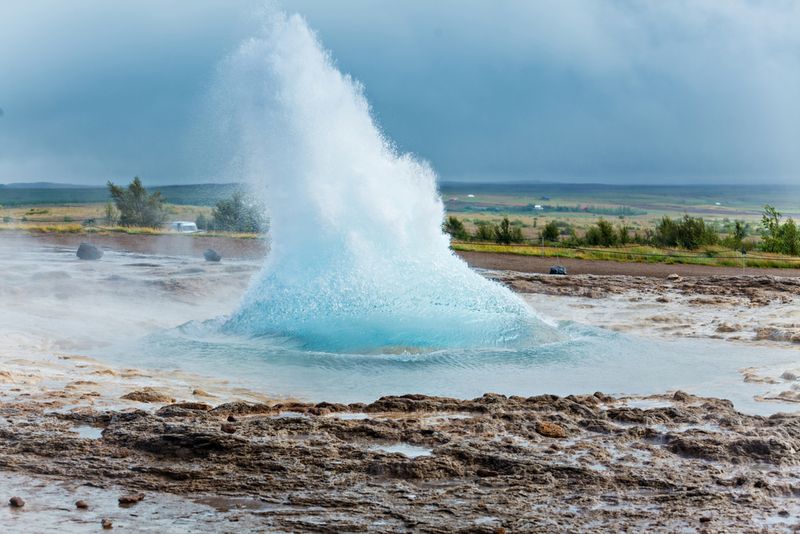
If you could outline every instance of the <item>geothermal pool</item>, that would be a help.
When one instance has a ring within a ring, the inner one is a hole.
[[[738,370],[747,366],[772,367],[795,365],[796,350],[746,346],[729,342],[693,339],[673,341],[617,333],[570,322],[552,323],[557,339],[522,347],[469,349],[461,348],[404,351],[400,348],[370,353],[329,352],[304,348],[299,340],[283,336],[230,334],[220,327],[237,308],[250,280],[260,272],[261,261],[226,259],[220,264],[207,263],[200,258],[154,254],[136,254],[108,251],[99,262],[82,262],[75,257],[74,248],[48,246],[32,240],[0,240],[0,271],[5,273],[0,289],[4,308],[0,331],[0,356],[4,364],[22,359],[44,362],[60,355],[86,355],[119,368],[178,370],[226,381],[229,388],[248,388],[271,395],[318,401],[370,401],[387,394],[419,393],[469,398],[492,392],[515,395],[592,393],[599,390],[609,394],[653,394],[675,389],[733,400],[738,409],[755,414],[792,410],[791,404],[755,402],[753,396],[763,393],[764,385],[744,383]]]

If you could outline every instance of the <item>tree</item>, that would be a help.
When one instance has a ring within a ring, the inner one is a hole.
[[[449,216],[443,226],[443,230],[454,239],[465,240],[469,238],[469,235],[466,230],[462,221],[460,221],[456,216]]]
[[[791,217],[786,222],[781,222],[782,214],[770,205],[765,205],[762,217],[762,247],[765,251],[770,252],[792,255],[796,255],[800,254],[800,233],[796,224]]]
[[[484,221],[480,221],[476,223],[477,227],[475,235],[475,239],[479,241],[491,241],[495,239],[495,226],[491,223]]]
[[[543,228],[541,232],[541,236],[544,241],[555,242],[559,240],[560,230],[559,226],[554,219],[546,224]]]
[[[617,241],[617,235],[612,224],[601,217],[595,225],[588,230],[585,237],[587,244],[595,246],[600,246],[609,247],[615,245]]]
[[[260,233],[266,230],[267,223],[263,214],[264,210],[261,206],[254,202],[248,202],[242,193],[237,191],[233,194],[231,198],[219,201],[216,205],[213,211],[213,227],[217,230],[252,233]]]
[[[119,215],[117,210],[111,202],[107,202],[105,206],[105,219],[107,225],[112,226],[116,224],[118,220]]]
[[[119,224],[123,226],[158,227],[162,225],[166,219],[166,213],[164,209],[165,201],[159,192],[148,194],[139,177],[135,177],[127,189],[117,186],[110,181],[108,183],[109,191],[119,213]]]
[[[685,213],[682,219],[672,219],[666,216],[662,217],[656,227],[653,237],[653,244],[666,247],[679,247],[691,250],[699,248],[700,246],[717,244],[719,240],[718,232],[710,225],[706,225],[703,219],[699,217],[692,217]]]
[[[196,217],[195,223],[198,229],[203,230],[208,230],[209,225],[209,221],[207,217],[202,213]]]

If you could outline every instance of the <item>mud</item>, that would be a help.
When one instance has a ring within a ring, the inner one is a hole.
[[[384,398],[367,405],[231,402],[211,407],[198,403],[169,404],[150,410],[50,410],[47,403],[19,400],[5,402],[0,409],[0,470],[61,480],[74,480],[124,496],[143,494],[143,509],[172,495],[221,511],[215,521],[231,521],[271,531],[338,531],[508,532],[594,529],[599,531],[704,529],[710,533],[737,530],[789,530],[800,524],[800,416],[778,414],[767,418],[737,413],[728,401],[695,397],[679,392],[672,395],[635,399],[615,399],[605,395],[512,397],[489,394],[471,401],[413,395]],[[108,497],[94,505],[87,490],[87,502],[97,517],[113,516],[119,506]],[[185,505],[161,508],[159,518],[185,513]],[[99,437],[86,438],[74,429],[88,426],[102,430]],[[36,493],[22,496],[34,510],[42,506]],[[136,529],[136,518],[125,516],[126,524]],[[71,494],[82,499],[80,487]],[[65,520],[75,512],[64,510]]]

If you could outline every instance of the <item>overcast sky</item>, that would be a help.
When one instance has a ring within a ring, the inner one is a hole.
[[[378,122],[400,150],[410,151],[429,161],[443,179],[598,181],[642,183],[800,183],[800,1],[677,0],[665,1],[601,0],[384,1],[374,0],[285,0],[279,4],[306,17],[342,70],[362,81]],[[88,0],[8,0],[0,5],[0,182],[51,181],[100,184],[139,175],[148,183],[184,183],[237,180],[235,176],[219,176],[215,166],[198,165],[213,148],[202,134],[214,114],[202,106],[217,64],[243,40],[258,31],[259,0],[124,1]]]

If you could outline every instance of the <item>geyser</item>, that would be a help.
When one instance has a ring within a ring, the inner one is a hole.
[[[537,318],[532,310],[509,290],[478,275],[449,250],[448,237],[441,231],[444,209],[436,189],[436,176],[428,165],[407,154],[398,154],[376,125],[360,84],[337,70],[330,57],[301,17],[271,14],[261,36],[244,42],[221,66],[215,92],[227,142],[238,148],[234,163],[258,193],[263,193],[271,221],[271,250],[263,270],[247,292],[240,307],[226,323],[226,330],[244,334],[285,336],[312,350],[343,352],[513,346],[552,336],[552,331]]]

